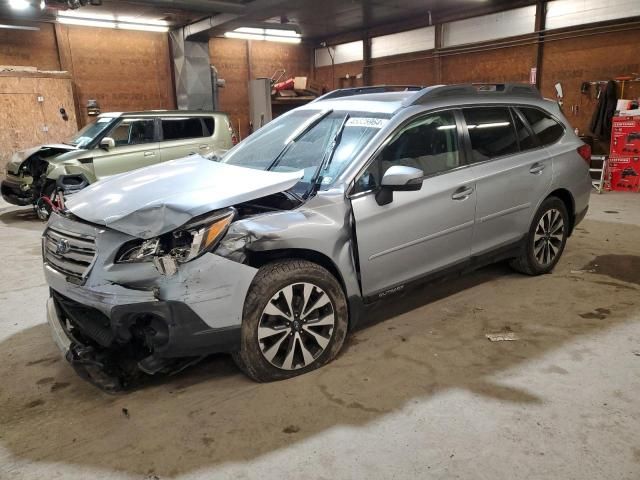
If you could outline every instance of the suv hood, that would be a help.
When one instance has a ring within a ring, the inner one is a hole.
[[[47,144],[18,151],[13,154],[7,165],[7,171],[16,175],[19,173],[19,169],[22,163],[36,153],[43,151],[47,152],[47,157],[54,155],[59,155],[70,151],[77,150],[77,148],[73,146],[65,144]]]
[[[303,178],[303,171],[283,173],[257,170],[218,163],[199,156],[191,156],[186,158],[162,163],[130,172],[113,176],[96,183],[69,197],[66,203],[67,209],[79,218],[89,222],[105,226],[136,237],[147,239],[169,232],[185,224],[193,218],[218,209],[270,195],[290,189]]]

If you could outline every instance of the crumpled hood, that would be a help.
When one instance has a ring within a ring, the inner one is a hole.
[[[60,154],[70,151],[77,150],[77,148],[73,146],[65,144],[49,144],[45,145],[42,145],[18,151],[13,154],[7,164],[7,169],[14,174],[18,174],[20,165],[26,160],[34,154],[44,149],[52,149],[61,150]]]
[[[139,238],[148,239],[171,231],[183,225],[193,218],[211,211],[284,191],[294,186],[303,176],[303,171],[282,173],[263,171],[214,162],[199,156],[191,156],[186,158],[162,163],[130,172],[113,176],[96,183],[69,197],[65,205],[71,213],[86,221],[105,226]]]

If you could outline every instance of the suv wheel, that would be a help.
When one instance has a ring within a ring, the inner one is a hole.
[[[544,200],[534,218],[528,234],[525,251],[522,255],[511,262],[512,268],[527,275],[538,275],[550,272],[558,262],[563,252],[569,232],[569,217],[565,204],[558,197],[550,197]]]
[[[326,269],[309,261],[299,260],[285,260],[267,264],[260,268],[251,286],[245,303],[242,328],[241,350],[233,355],[236,364],[251,378],[261,382],[285,379],[302,374],[326,364],[336,356],[342,346],[347,332],[348,318],[347,304],[340,284]]]

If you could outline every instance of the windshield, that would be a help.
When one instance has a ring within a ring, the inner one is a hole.
[[[301,196],[309,192],[317,176],[321,178],[321,189],[328,188],[359,152],[388,120],[388,116],[368,113],[351,113],[345,122],[346,113],[315,110],[298,110],[281,117],[266,125],[229,152],[221,161],[228,164],[262,170],[286,172],[304,170],[304,177],[292,190]],[[338,132],[344,122],[344,128],[332,158],[330,150]],[[323,161],[331,158],[328,168],[318,171]]]
[[[93,123],[87,125],[80,130],[70,139],[64,143],[80,148],[85,148],[94,140],[104,132],[111,124],[114,118],[108,117],[100,117]]]

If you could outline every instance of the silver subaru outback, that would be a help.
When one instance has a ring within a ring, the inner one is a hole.
[[[79,374],[109,392],[126,388],[145,375],[174,371],[215,352],[229,352],[244,372],[257,381],[281,380],[316,369],[334,358],[368,306],[415,284],[505,259],[518,271],[532,276],[550,272],[559,260],[569,236],[586,214],[590,195],[589,150],[575,135],[557,106],[526,85],[505,84],[487,86],[455,85],[393,91],[382,86],[336,91],[273,121],[216,161],[193,156],[117,175],[91,186],[70,198],[64,212],[52,215],[43,236],[44,271],[51,290],[46,313],[56,341]]]

